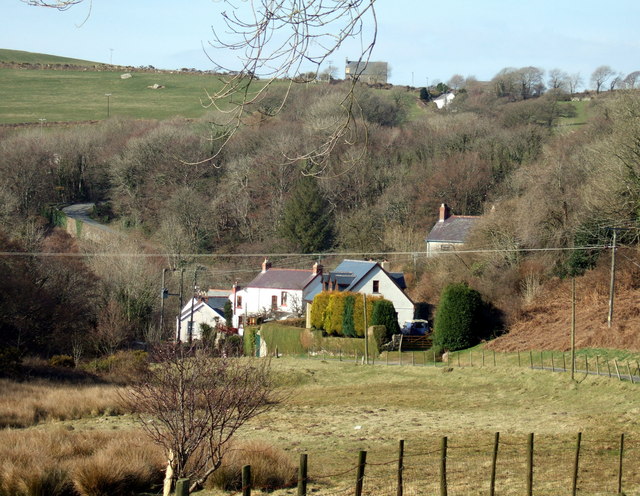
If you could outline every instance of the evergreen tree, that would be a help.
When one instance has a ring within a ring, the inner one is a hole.
[[[453,283],[444,288],[436,314],[434,333],[434,344],[445,350],[454,351],[470,347],[479,341],[482,329],[478,322],[482,301],[480,295],[477,291],[470,288],[464,283]]]
[[[293,242],[300,251],[304,253],[320,252],[330,248],[333,236],[333,215],[328,203],[321,194],[314,177],[310,176],[302,176],[285,206],[281,229],[282,236]]]
[[[229,300],[225,302],[223,312],[224,312],[225,324],[228,328],[232,326],[232,320],[233,314],[231,302],[230,300]]]
[[[354,321],[354,317],[355,295],[350,294],[345,297],[343,320],[343,335],[347,337],[356,337],[356,334]]]
[[[374,302],[373,315],[372,313],[371,325],[375,326],[378,325],[384,325],[386,328],[386,334],[384,337],[384,342],[391,340],[391,336],[400,332],[400,331],[397,319],[397,313],[392,302],[384,299],[381,299]]]

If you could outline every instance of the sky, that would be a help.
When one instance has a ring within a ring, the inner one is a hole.
[[[377,37],[371,60],[389,62],[391,83],[419,87],[439,81],[446,81],[455,73],[487,81],[505,67],[535,66],[547,71],[557,68],[572,74],[580,73],[588,88],[591,74],[597,66],[608,65],[615,71],[625,75],[640,68],[640,0],[613,0],[606,2],[591,0],[458,0],[450,3],[425,0],[376,0],[375,5],[378,28]],[[143,66],[150,65],[163,69],[197,68],[202,70],[215,69],[213,60],[230,69],[240,69],[236,52],[215,49],[209,44],[213,39],[212,28],[224,34],[221,11],[231,12],[230,3],[220,0],[95,0],[78,5],[64,12],[27,5],[19,0],[2,0],[0,39],[0,48],[29,51],[122,65]],[[357,60],[363,42],[355,38],[343,44],[328,60],[339,69],[337,76],[342,78],[345,59]],[[248,9],[248,0],[230,0],[240,11]],[[364,33],[365,41],[371,33],[368,27]],[[367,25],[372,26],[371,18],[366,18]]]

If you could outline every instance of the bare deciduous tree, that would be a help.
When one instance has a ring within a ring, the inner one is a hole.
[[[606,83],[615,73],[609,65],[603,65],[595,69],[591,76],[591,82],[595,87],[597,93],[601,92],[601,89]]]
[[[168,458],[168,478],[188,477],[192,480],[191,491],[201,488],[209,476],[219,468],[231,438],[246,422],[270,409],[278,399],[271,376],[269,362],[236,358],[212,357],[203,349],[188,349],[172,344],[156,347],[152,354],[155,362],[142,380],[130,387],[124,399],[137,412],[143,428],[155,443],[164,448]],[[171,487],[170,481],[165,480],[165,494]]]

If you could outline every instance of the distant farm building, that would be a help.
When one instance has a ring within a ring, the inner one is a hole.
[[[386,84],[388,76],[388,66],[387,62],[357,61],[349,61],[347,58],[345,68],[345,79],[352,79],[357,77],[361,81],[368,84]]]

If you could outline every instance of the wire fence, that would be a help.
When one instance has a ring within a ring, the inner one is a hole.
[[[380,354],[371,353],[367,358],[364,353],[355,350],[333,349],[320,348],[322,349],[310,349],[306,356],[310,359],[349,361],[360,364],[400,366],[453,367],[493,367],[514,366],[554,372],[573,373],[577,381],[591,375],[612,378],[622,381],[627,381],[640,384],[640,359],[634,357],[626,359],[611,358],[600,355],[577,355],[573,357],[573,372],[571,367],[572,357],[571,352],[547,351],[532,351],[508,353],[501,353],[490,350],[468,350],[446,353],[441,358],[432,350],[406,351],[393,351]]]
[[[282,487],[269,487],[269,491],[285,489],[291,495],[296,484],[298,496],[310,494],[325,496],[353,494],[357,496],[380,496],[384,495],[407,496],[421,495],[454,496],[462,495],[499,496],[567,495],[571,496],[640,495],[640,474],[637,461],[640,450],[640,440],[626,439],[624,434],[606,439],[590,439],[579,433],[573,436],[517,435],[496,434],[469,444],[442,437],[433,449],[424,449],[400,439],[396,453],[392,455],[361,451],[343,463],[344,468],[337,473],[308,472],[308,459],[313,456],[306,453],[301,454],[297,481]],[[241,494],[251,495],[252,483],[250,466],[244,466]]]

